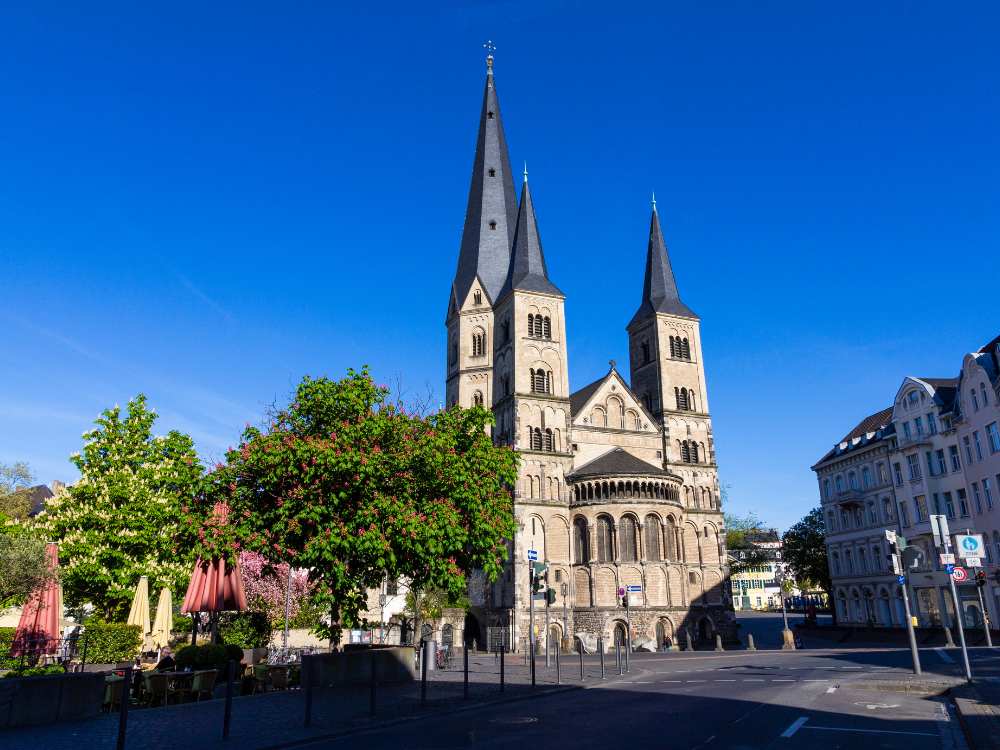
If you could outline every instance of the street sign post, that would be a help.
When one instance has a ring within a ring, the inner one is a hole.
[[[899,585],[903,602],[914,674],[918,675],[922,673],[919,655],[914,629],[914,619],[911,615],[910,611],[906,577],[902,574],[901,569],[905,569],[908,561],[906,554],[909,550],[906,538],[891,531],[892,538],[889,542],[891,552],[890,557],[893,571],[897,574],[897,581]],[[886,539],[890,540],[890,530],[886,530]],[[917,546],[911,549],[919,549]]]
[[[533,562],[538,561],[538,554],[536,550],[530,549],[527,552],[527,557],[528,561]]]
[[[953,604],[954,619],[958,625],[959,638],[962,651],[964,672],[967,681],[971,682],[972,678],[967,646],[964,631],[963,610],[961,606],[956,587],[956,581],[961,582],[966,580],[968,576],[964,568],[957,566],[945,565],[947,571],[950,566],[948,581],[952,596]],[[954,554],[952,547],[946,516],[938,514],[932,514],[929,519],[935,545],[939,553]],[[960,547],[959,556],[964,557],[963,550],[970,551],[969,542],[964,547]],[[981,549],[976,542],[972,542],[973,551]],[[956,535],[966,537],[973,537],[977,535]],[[980,538],[977,542],[982,543]]]
[[[898,575],[897,577],[897,581],[900,586],[904,586],[906,583],[906,577],[903,575]]]
[[[980,558],[984,556],[984,543],[983,536],[979,534],[956,534],[954,538],[958,556],[965,559],[974,558]]]

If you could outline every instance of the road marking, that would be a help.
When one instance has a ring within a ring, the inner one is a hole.
[[[746,678],[748,679],[744,679],[741,681],[748,682],[765,682],[765,680],[764,679],[754,678]]]
[[[901,735],[918,736],[939,737],[937,733],[916,732],[895,730],[881,730],[854,728],[844,728],[828,727],[810,726],[805,728],[810,730],[833,731],[850,732],[867,733],[884,734]]]
[[[797,680],[791,679],[780,679],[774,678],[776,679],[772,679],[772,681],[777,682],[794,682]]]
[[[713,682],[734,682],[737,680],[735,679],[714,679]]]
[[[698,679],[694,680],[687,680],[684,682],[691,683],[700,683],[707,682],[707,680],[701,679]]]
[[[827,682],[830,680],[827,678],[808,678],[803,680],[803,681],[810,682]]]
[[[837,686],[830,686],[826,691],[827,694],[833,693],[837,690]]]
[[[658,682],[665,683],[681,683],[684,681],[678,680],[661,680]]]
[[[954,663],[954,659],[942,648],[935,648],[935,650],[938,655],[944,662],[949,663]]]
[[[794,721],[780,736],[784,738],[790,738],[808,721],[808,717],[800,717]]]

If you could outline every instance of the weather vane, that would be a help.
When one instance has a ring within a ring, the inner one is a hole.
[[[487,56],[486,60],[487,64],[488,72],[492,72],[493,58],[493,54],[497,48],[491,40],[487,40],[487,42],[483,44],[483,48],[487,50]]]

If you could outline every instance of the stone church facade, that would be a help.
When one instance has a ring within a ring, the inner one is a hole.
[[[549,276],[526,172],[517,199],[490,56],[462,242],[447,311],[447,403],[492,408],[495,416],[494,441],[518,450],[522,460],[514,498],[518,528],[505,574],[492,584],[474,580],[470,588],[472,610],[465,626],[466,639],[502,636],[514,650],[523,648],[528,638],[529,582],[528,549],[549,565],[548,585],[556,590],[556,603],[548,610],[549,636],[556,642],[578,638],[590,649],[601,635],[608,646],[625,638],[626,619],[631,623],[632,644],[658,648],[684,640],[685,630],[695,639],[732,638],[736,629],[727,590],[722,514],[698,316],[681,301],[653,202],[640,305],[628,325],[630,364],[627,378],[612,361],[608,373],[575,392],[569,382],[565,296]],[[628,618],[617,591],[630,585],[641,585],[642,593],[631,595]],[[544,639],[545,602],[536,602],[535,633]]]

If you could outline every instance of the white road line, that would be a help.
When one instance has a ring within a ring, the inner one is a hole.
[[[737,680],[733,679],[714,679],[713,682],[734,682]]]
[[[844,728],[828,727],[810,726],[805,728],[810,730],[833,731],[849,732],[868,733],[882,734],[903,735],[918,736],[939,737],[937,733],[914,732],[894,730],[879,730],[855,728]]]
[[[935,648],[934,650],[943,661],[947,663],[954,663],[954,659],[942,648]]]
[[[837,690],[837,686],[830,686],[826,691],[827,694],[833,693]]]
[[[774,678],[776,679],[772,679],[772,681],[777,682],[794,682],[797,680],[791,679],[780,679]]]
[[[780,736],[784,738],[790,738],[808,721],[808,717],[800,717],[794,721]]]
[[[707,682],[707,680],[701,679],[698,679],[694,680],[687,680],[684,682],[691,683],[702,683]]]
[[[681,683],[684,681],[678,680],[661,680],[658,682],[665,683]]]
[[[765,682],[765,680],[764,679],[752,678],[747,678],[742,680],[742,681],[747,682]]]

